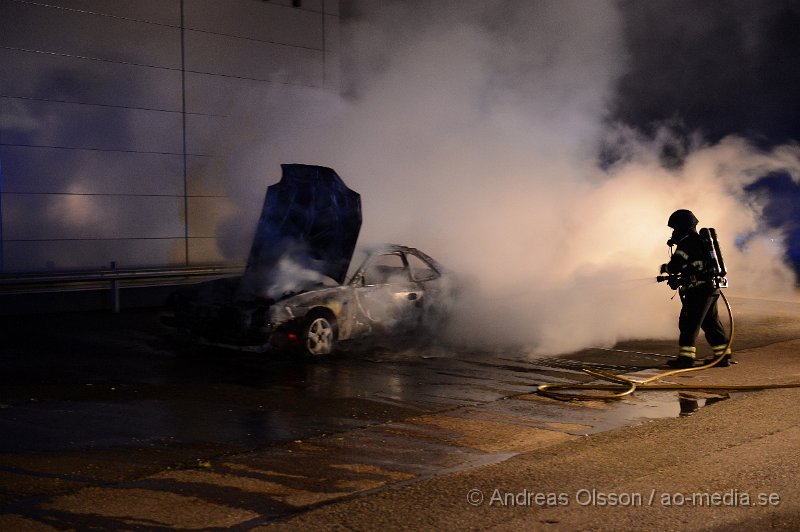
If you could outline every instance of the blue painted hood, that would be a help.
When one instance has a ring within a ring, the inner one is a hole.
[[[283,164],[281,181],[267,188],[264,204],[251,248],[246,268],[238,294],[275,298],[276,292],[293,292],[292,282],[307,283],[314,280],[314,275],[329,277],[341,285],[344,281],[360,230],[362,219],[360,195],[347,187],[333,169],[321,166],[297,164]]]

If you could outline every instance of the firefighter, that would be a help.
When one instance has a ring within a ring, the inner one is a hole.
[[[679,355],[666,363],[672,368],[688,368],[693,366],[696,358],[695,342],[701,328],[713,350],[714,356],[703,363],[709,363],[721,355],[725,355],[716,367],[726,367],[732,363],[728,339],[718,315],[717,304],[720,292],[709,279],[702,240],[696,229],[698,220],[690,210],[680,209],[671,214],[667,225],[674,230],[671,237],[667,243],[670,247],[677,246],[668,263],[661,266],[661,273],[668,273],[670,287],[678,290],[682,304],[679,320]]]

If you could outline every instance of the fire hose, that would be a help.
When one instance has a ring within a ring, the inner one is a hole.
[[[641,380],[636,380],[632,378],[597,369],[582,368],[582,371],[598,379],[609,382],[613,384],[585,384],[555,383],[540,384],[537,388],[537,394],[560,400],[575,400],[579,401],[598,400],[611,400],[620,399],[631,395],[637,390],[710,390],[751,391],[767,389],[788,388],[795,388],[800,387],[800,383],[751,385],[697,385],[675,384],[650,384],[654,382],[669,376],[708,369],[719,363],[730,351],[734,336],[734,321],[730,304],[722,291],[719,291],[726,306],[730,323],[730,333],[728,342],[722,353],[707,364],[695,367],[669,370]],[[554,390],[582,390],[585,392],[567,393]],[[590,390],[608,392],[606,393],[585,393]]]

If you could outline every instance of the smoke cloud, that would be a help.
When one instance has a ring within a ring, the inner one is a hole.
[[[281,162],[332,166],[362,198],[364,220],[360,242],[392,242],[419,247],[468,280],[469,288],[456,306],[450,339],[468,346],[527,349],[536,354],[564,352],[594,345],[609,346],[622,339],[675,336],[679,304],[665,285],[654,282],[660,264],[668,261],[666,219],[675,208],[693,209],[702,226],[717,228],[734,294],[767,294],[793,287],[793,273],[781,262],[783,235],[765,232],[759,222],[761,206],[741,188],[771,170],[800,176],[800,149],[781,145],[766,153],[733,136],[710,145],[699,140],[685,148],[683,164],[664,168],[660,154],[676,139],[667,128],[644,138],[633,129],[608,123],[609,106],[629,56],[622,39],[622,18],[615,1],[454,1],[354,3],[345,31],[345,98],[308,89],[276,87],[268,99],[256,94],[231,115],[239,117],[229,158],[230,195],[240,209],[218,229],[229,255],[246,254],[266,186],[279,178]],[[615,163],[600,165],[598,153],[610,146],[618,156]]]

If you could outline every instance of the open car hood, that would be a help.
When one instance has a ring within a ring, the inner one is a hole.
[[[285,294],[301,290],[327,276],[341,285],[344,281],[362,223],[360,195],[348,188],[334,170],[327,167],[297,164],[283,164],[281,181],[267,188],[264,204],[251,248],[245,272],[239,287],[239,296],[250,297],[255,296],[277,299]]]

